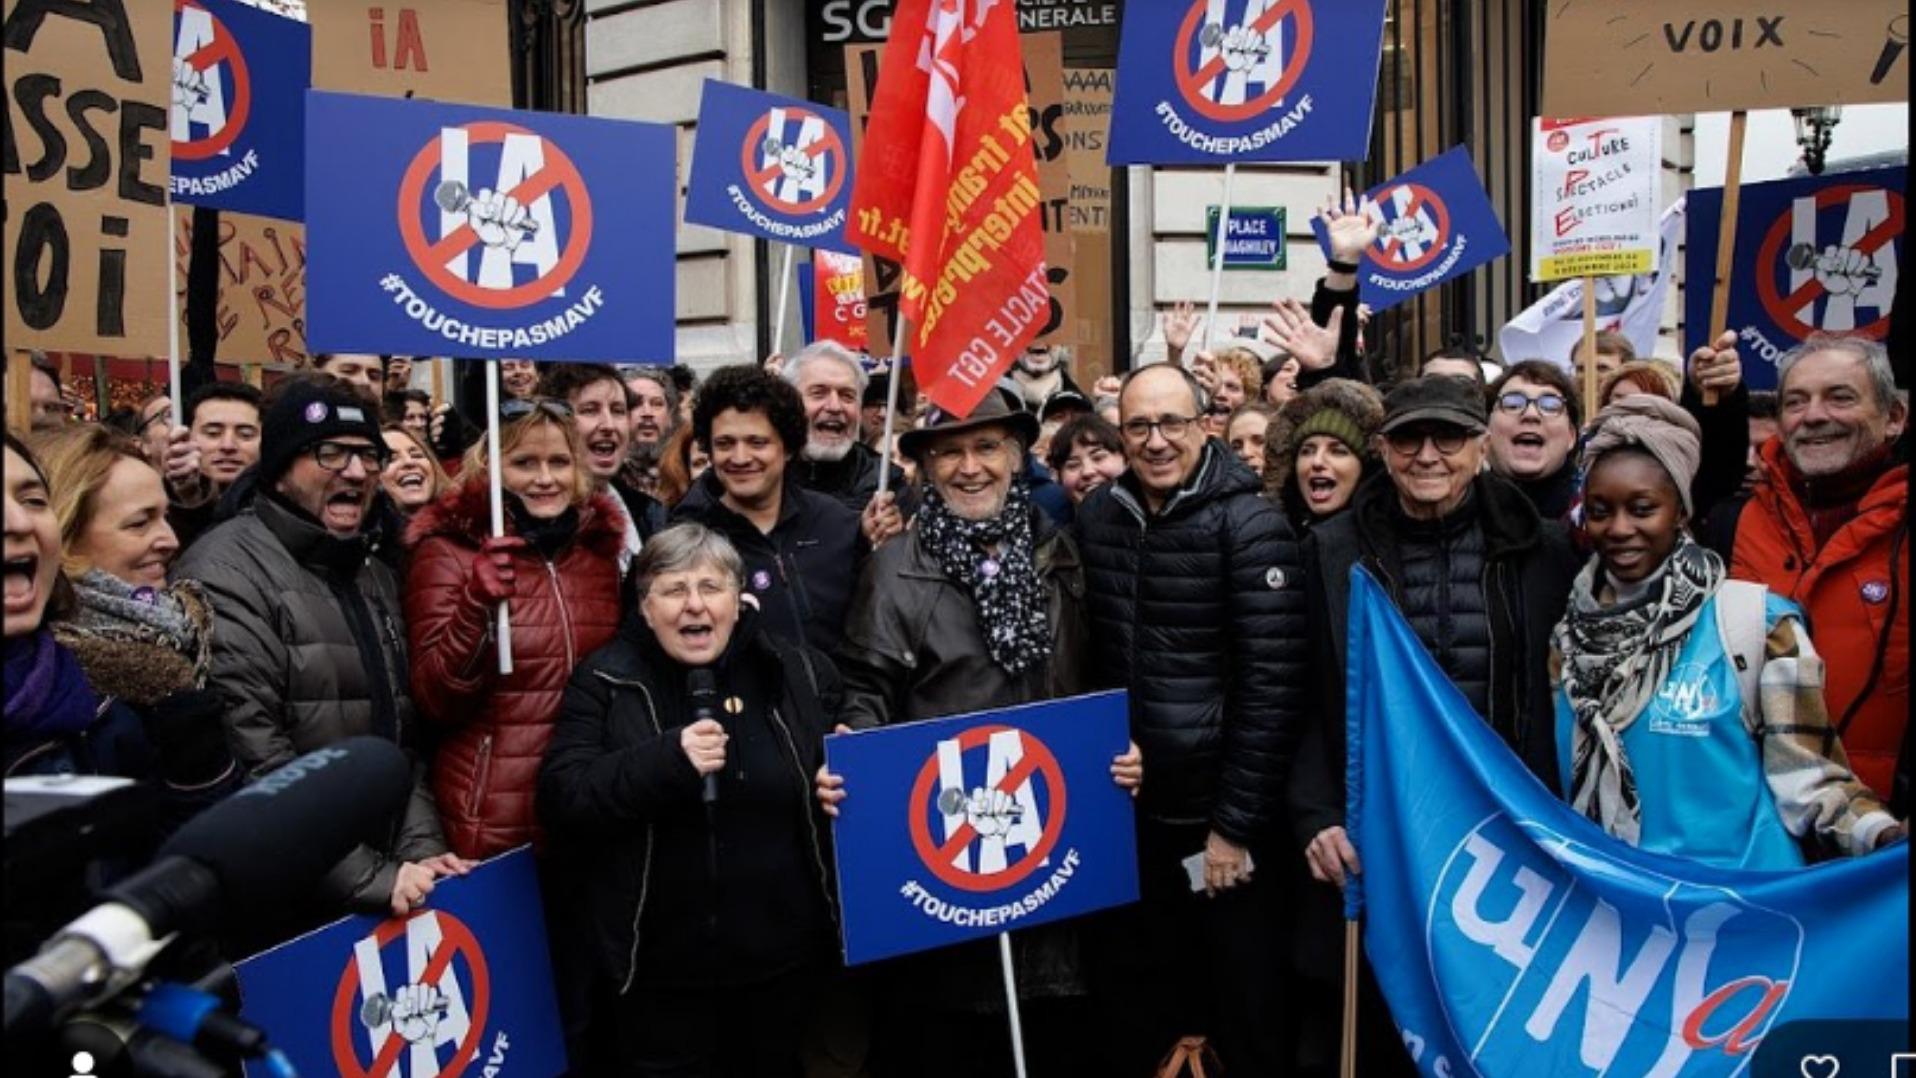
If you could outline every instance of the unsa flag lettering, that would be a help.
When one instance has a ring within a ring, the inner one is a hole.
[[[858,247],[902,264],[899,305],[912,337],[907,350],[920,388],[939,409],[966,417],[1050,317],[1037,176],[1013,0],[901,0],[895,14],[856,176],[847,236]]]

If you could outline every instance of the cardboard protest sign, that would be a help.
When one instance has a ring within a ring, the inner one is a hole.
[[[348,917],[236,964],[243,1019],[269,1031],[273,1042],[300,1073],[351,1075],[498,1073],[548,1075],[564,1073],[566,1061],[535,864],[529,849],[524,847],[486,862],[467,876],[439,880],[428,907],[405,918]],[[269,1072],[251,1063],[246,1073],[256,1078]]]
[[[812,272],[808,275],[813,299],[807,310],[811,323],[807,331],[807,339],[835,341],[854,351],[866,351],[869,343],[862,260],[856,255],[821,250],[813,252]]]
[[[1659,253],[1654,274],[1594,277],[1596,330],[1623,333],[1640,357],[1656,354],[1666,300],[1678,269],[1686,203],[1681,197],[1663,213],[1659,226]],[[1498,333],[1498,344],[1505,366],[1527,359],[1544,359],[1570,371],[1570,353],[1583,336],[1582,297],[1584,279],[1571,277],[1506,323]],[[1697,289],[1707,296],[1708,288]]]
[[[1363,257],[1358,274],[1360,300],[1376,311],[1384,310],[1508,253],[1510,243],[1465,148],[1458,146],[1365,193],[1370,213],[1383,223],[1377,239]],[[1328,232],[1321,217],[1311,221],[1321,247],[1329,254]]]
[[[215,311],[217,333],[216,358],[222,362],[297,365],[309,358],[306,343],[306,248],[304,227],[297,223],[224,211],[219,216],[219,250],[218,296]],[[178,279],[185,282],[192,248],[193,214],[191,207],[175,207],[175,251]],[[175,297],[180,311],[180,355],[187,354],[185,294]]]
[[[1736,235],[1736,272],[1731,281],[1728,328],[1736,332],[1747,384],[1754,390],[1775,389],[1780,355],[1815,333],[1852,334],[1880,341],[1887,337],[1905,238],[1906,167],[1789,179],[1743,186]],[[1714,251],[1718,239],[1723,191],[1715,188],[1690,191],[1687,242],[1690,251]],[[1685,292],[1685,354],[1703,345],[1708,330],[1711,290],[1693,283]]]
[[[169,173],[170,15],[164,3],[78,5],[50,0],[6,0],[4,7],[6,142],[4,161],[4,332],[7,348],[139,356],[166,354],[166,193]]]
[[[1071,180],[1067,154],[1069,121],[1066,117],[1061,34],[1055,32],[1023,34],[1019,40],[1023,55],[1032,140],[1040,196],[1039,216],[1043,235],[1050,314],[1041,325],[1036,342],[1053,346],[1073,346],[1078,325],[1075,244],[1067,210]]]
[[[508,107],[513,104],[506,0],[319,0],[307,4],[314,45],[313,85],[319,89]]]
[[[849,117],[844,111],[708,78],[704,83],[685,205],[685,220],[788,244],[849,251],[842,235],[852,187],[852,141]]]
[[[1132,800],[1111,779],[1110,763],[1129,744],[1127,696],[1113,692],[827,737],[827,767],[845,779],[846,797],[834,825],[846,962],[854,964],[943,946],[1063,919],[1136,900],[1138,890]]]
[[[308,25],[231,0],[176,0],[174,16],[170,125],[172,148],[171,190],[175,202],[296,220],[303,216],[304,94],[310,84],[312,36]]]
[[[1845,0],[1839,3],[1793,3],[1786,0],[1555,0],[1546,9],[1542,112],[1549,117],[1685,113],[1909,100],[1907,0]]]
[[[314,92],[308,110],[308,339],[313,350],[611,362],[671,353],[675,334],[673,246],[657,239],[674,235],[674,129],[665,125]]]
[[[1125,6],[1109,155],[1111,164],[1221,164],[1237,161],[1363,159],[1367,154],[1382,40],[1385,0],[1162,0]]]
[[[1531,227],[1531,279],[1541,281],[1583,276],[1640,275],[1653,271],[1658,251],[1658,197],[1661,163],[1661,118],[1651,117],[1563,120],[1538,119],[1534,128]]]
[[[1066,158],[1070,187],[1066,210],[1072,239],[1073,306],[1077,325],[1073,347],[1073,374],[1083,386],[1112,371],[1115,345],[1113,329],[1114,313],[1111,281],[1113,204],[1111,167],[1105,160],[1115,72],[1110,68],[1065,69],[1062,74],[1065,97]]]

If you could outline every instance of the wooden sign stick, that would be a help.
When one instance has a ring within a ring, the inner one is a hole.
[[[1719,227],[1719,232],[1708,339],[1706,343],[1710,346],[1728,329],[1728,309],[1734,257],[1736,224],[1739,210],[1741,174],[1747,125],[1747,111],[1737,110],[1731,114],[1725,177]],[[1714,407],[1719,396],[1715,390],[1704,390],[1703,404]]]

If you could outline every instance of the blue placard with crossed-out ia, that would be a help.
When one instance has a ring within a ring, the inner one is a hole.
[[[304,95],[310,83],[311,31],[307,24],[231,0],[180,0],[174,5],[172,76],[170,85],[171,195],[174,202],[295,220],[303,218]]]
[[[1129,745],[1127,694],[1111,692],[834,736],[826,739],[827,768],[844,777],[847,795],[834,826],[846,961],[855,964],[935,948],[1062,919],[1133,901],[1138,893],[1132,801],[1111,779],[1110,764]]]
[[[796,245],[850,251],[843,235],[852,187],[850,118],[844,111],[708,78],[704,85],[685,207],[686,221]]]
[[[1380,222],[1379,235],[1360,261],[1358,298],[1375,312],[1385,310],[1510,252],[1509,241],[1465,148],[1460,145],[1366,192],[1371,212]],[[1330,253],[1327,227],[1320,216],[1311,223],[1325,254]]]

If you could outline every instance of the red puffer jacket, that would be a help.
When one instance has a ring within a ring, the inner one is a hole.
[[[498,672],[495,607],[476,602],[467,591],[474,560],[489,529],[488,489],[482,473],[479,482],[466,484],[421,510],[407,531],[412,556],[406,582],[405,611],[412,657],[411,686],[421,714],[446,732],[433,765],[432,782],[448,843],[463,858],[484,858],[539,837],[534,804],[537,775],[574,665],[611,640],[621,619],[617,557],[623,536],[620,517],[606,494],[598,494],[580,511],[576,536],[550,561],[530,548],[514,556],[514,593],[509,601],[513,673]]]

